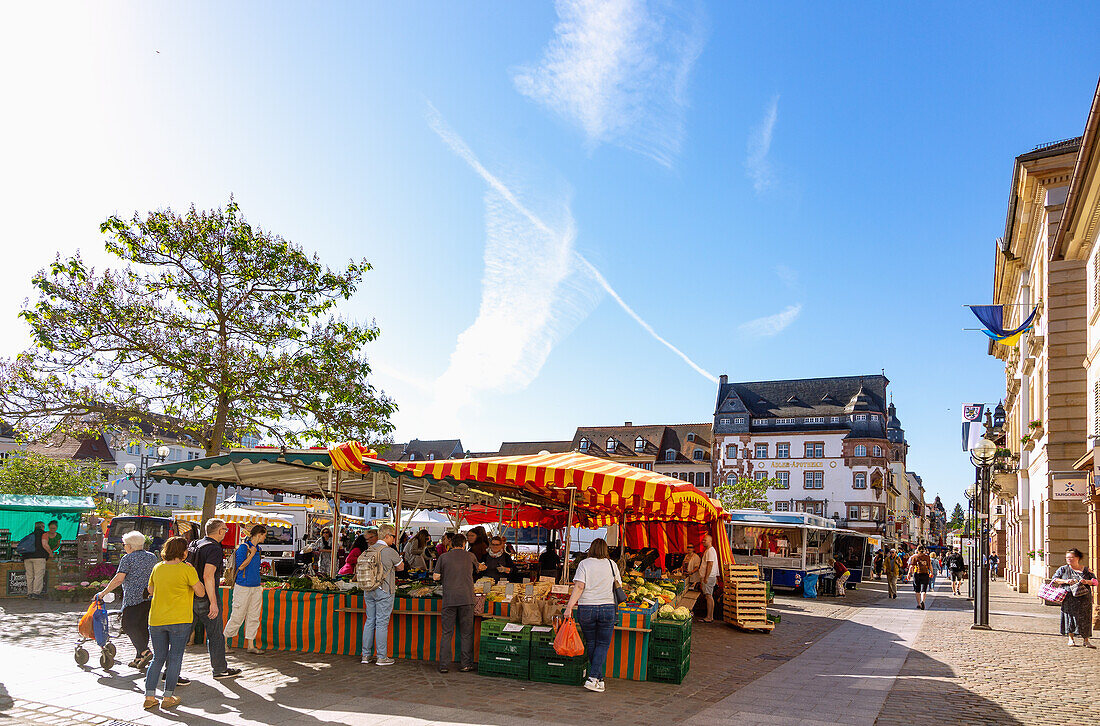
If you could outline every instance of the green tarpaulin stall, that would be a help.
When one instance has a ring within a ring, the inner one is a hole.
[[[0,529],[10,530],[12,543],[16,543],[26,535],[32,533],[35,522],[47,523],[52,520],[58,520],[58,530],[63,540],[71,540],[76,538],[81,517],[84,512],[93,510],[95,506],[91,497],[19,495],[10,495],[0,494]]]

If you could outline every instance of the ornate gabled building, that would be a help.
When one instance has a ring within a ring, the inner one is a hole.
[[[732,481],[741,476],[779,479],[779,487],[769,492],[768,503],[773,511],[803,511],[834,518],[845,527],[882,535],[887,521],[887,491],[892,478],[890,464],[898,456],[903,480],[907,447],[895,409],[886,406],[888,379],[883,375],[876,375],[737,383],[730,383],[724,374],[720,379],[714,415],[715,481]],[[892,414],[894,427],[887,422]]]
[[[641,468],[655,471],[691,483],[707,493],[712,491],[712,465],[713,431],[710,423],[636,426],[629,420],[620,426],[578,427],[569,449],[593,456],[603,457]]]

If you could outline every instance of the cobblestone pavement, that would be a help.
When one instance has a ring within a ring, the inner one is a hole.
[[[1065,648],[1058,633],[1057,608],[1045,608],[996,584],[992,604],[994,632],[970,631],[969,601],[948,596],[942,585],[928,612],[913,611],[911,594],[895,601],[885,599],[882,583],[867,583],[844,600],[829,598],[814,600],[779,596],[772,610],[783,615],[773,634],[744,633],[720,624],[695,623],[691,671],[681,685],[610,680],[602,696],[565,686],[487,678],[470,674],[438,674],[432,664],[403,661],[388,669],[359,665],[358,658],[284,653],[250,656],[233,650],[231,660],[245,669],[244,678],[226,682],[211,680],[204,648],[189,647],[183,671],[195,681],[179,692],[185,701],[175,715],[140,710],[141,678],[123,664],[132,656],[125,637],[119,646],[121,664],[108,674],[97,667],[79,667],[72,661],[75,623],[82,606],[0,599],[0,723],[68,724],[243,724],[274,723],[291,726],[343,723],[427,724],[436,722],[477,724],[594,723],[613,724],[703,722],[716,712],[735,723],[876,723],[884,725],[923,723],[1040,723],[1061,723],[1049,715],[1047,704],[1060,699],[1085,706],[1092,700],[1087,684],[1100,682],[1100,658],[1095,651]],[[805,705],[830,698],[800,688],[798,673],[825,668],[851,708],[845,719],[836,719],[837,699],[818,711]],[[784,700],[768,701],[777,678],[785,690]],[[1091,723],[1092,710],[1065,719],[1066,723]]]
[[[1100,680],[1100,651],[1066,647],[1064,637],[1059,635],[1059,608],[1042,605],[1035,595],[1019,595],[1001,581],[992,583],[990,605],[992,631],[970,630],[973,620],[973,603],[964,597],[940,596],[927,614],[927,618],[875,724],[883,726],[908,726],[915,723],[1038,724],[1075,724],[1100,723],[1095,706],[1096,690]]]

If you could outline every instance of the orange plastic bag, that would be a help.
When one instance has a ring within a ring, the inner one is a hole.
[[[78,623],[78,631],[81,637],[91,640],[95,638],[93,626],[93,616],[98,608],[98,604],[94,599],[86,612],[80,619]]]
[[[579,634],[574,620],[571,616],[560,626],[553,642],[553,646],[556,653],[564,657],[570,657],[579,656],[584,654],[584,645]]]

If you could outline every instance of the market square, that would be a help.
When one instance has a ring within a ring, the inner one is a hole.
[[[1091,723],[1100,668],[1100,458],[1100,55],[1092,6],[1057,17],[1029,5],[781,7],[699,0],[558,0],[543,3],[175,4],[46,2],[0,8],[4,68],[0,352],[0,721],[22,724],[756,724]]]

